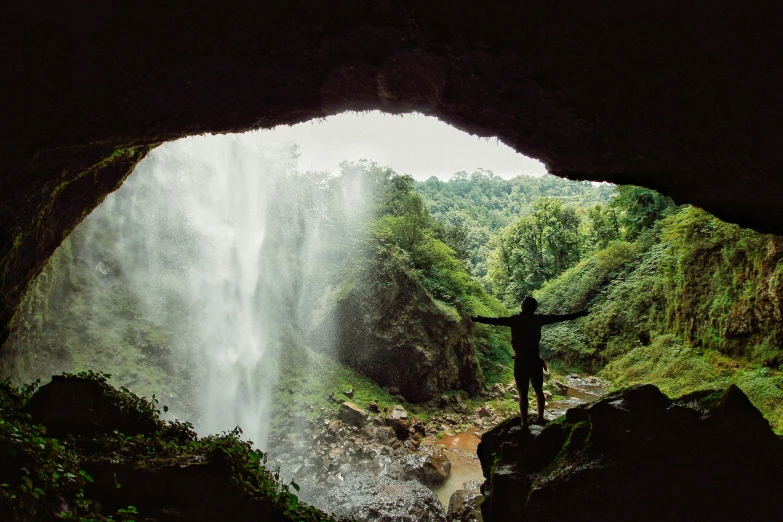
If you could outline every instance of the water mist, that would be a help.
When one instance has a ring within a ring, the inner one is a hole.
[[[114,240],[112,257],[119,266],[112,267],[128,281],[140,304],[137,313],[165,326],[171,333],[175,359],[188,371],[194,414],[190,420],[201,434],[221,432],[240,425],[247,437],[264,449],[269,431],[271,401],[278,370],[277,356],[284,347],[286,331],[312,335],[315,303],[333,281],[336,259],[349,259],[367,216],[361,178],[337,183],[324,173],[297,173],[295,146],[272,150],[261,148],[257,133],[239,136],[191,137],[161,146],[140,163],[128,181],[87,219],[82,227],[108,227]],[[342,245],[332,244],[339,237]]]

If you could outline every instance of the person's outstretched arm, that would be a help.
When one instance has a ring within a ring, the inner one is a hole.
[[[510,321],[511,317],[491,318],[489,317],[471,316],[472,321],[491,325],[510,326]]]
[[[561,315],[547,315],[539,314],[538,317],[542,325],[546,325],[554,323],[566,321],[575,319],[589,315],[590,311],[589,308],[581,311],[569,314]]]

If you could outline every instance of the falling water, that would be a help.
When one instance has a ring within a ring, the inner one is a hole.
[[[139,297],[140,313],[171,330],[176,357],[190,371],[195,415],[191,420],[200,433],[215,433],[241,426],[246,436],[264,448],[269,430],[271,399],[278,371],[276,358],[285,331],[309,327],[316,295],[330,283],[324,263],[328,246],[323,225],[349,227],[355,232],[363,201],[360,187],[327,191],[328,178],[321,175],[320,183],[306,182],[296,170],[296,147],[268,150],[259,145],[258,135],[252,135],[195,137],[165,144],[140,163],[130,179],[89,217],[86,224],[102,222],[111,229],[116,267]]]

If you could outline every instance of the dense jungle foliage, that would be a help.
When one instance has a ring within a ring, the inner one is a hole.
[[[783,305],[783,239],[727,224],[692,206],[675,206],[672,201],[644,188],[598,186],[599,195],[611,191],[609,200],[596,201],[584,195],[549,194],[520,209],[517,219],[498,227],[496,199],[511,183],[477,171],[470,177],[461,174],[448,182],[430,180],[418,186],[434,214],[441,217],[443,225],[459,229],[458,238],[485,237],[478,263],[466,260],[485,287],[511,310],[529,293],[538,298],[543,313],[566,313],[590,307],[592,314],[583,320],[556,324],[543,330],[542,353],[563,371],[598,371],[617,388],[644,382],[654,383],[671,396],[735,383],[742,388],[778,431],[783,430],[783,337],[779,327]],[[461,247],[475,254],[479,248]]]

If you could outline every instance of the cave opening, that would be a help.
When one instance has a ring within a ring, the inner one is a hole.
[[[556,420],[568,409],[600,399],[609,389],[651,382],[673,397],[734,383],[745,392],[776,429],[780,429],[778,338],[768,332],[776,312],[760,317],[756,310],[776,306],[780,290],[759,285],[781,266],[777,239],[727,224],[697,208],[679,205],[647,188],[566,181],[547,174],[543,166],[493,142],[471,138],[429,117],[344,114],[330,122],[236,135],[190,137],[158,147],[136,167],[135,173],[71,234],[31,286],[3,352],[4,372],[22,381],[89,369],[109,372],[114,384],[159,400],[169,418],[192,423],[201,434],[229,432],[237,425],[289,479],[306,488],[299,496],[319,508],[340,511],[334,492],[349,496],[358,482],[400,480],[429,486],[446,509],[453,494],[475,500],[484,475],[476,454],[481,434],[520,408],[507,332],[470,324],[471,316],[509,316],[527,294],[537,296],[545,313],[567,313],[590,307],[590,320],[545,329],[540,352],[552,366],[545,387],[547,420]],[[752,313],[758,318],[752,326],[732,323],[725,318]],[[426,504],[427,490],[415,489],[407,500]],[[482,156],[469,148],[490,146],[496,157]],[[382,165],[370,160],[390,150]],[[430,151],[451,141],[452,150]],[[513,175],[526,170],[539,177]]]
[[[775,87],[781,83],[781,69],[769,66],[780,53],[780,5],[707,5],[706,1],[667,6],[639,1],[590,5],[457,2],[444,9],[442,2],[248,3],[239,10],[205,2],[185,13],[176,5],[84,3],[58,7],[12,0],[2,6],[4,104],[0,153],[0,339],[5,339],[24,292],[65,236],[157,145],[189,135],[265,128],[326,116],[346,109],[428,113],[476,135],[497,136],[514,148],[545,160],[551,172],[565,177],[650,187],[764,234],[758,234],[721,222],[695,208],[677,208],[634,189],[621,194],[639,219],[623,224],[634,236],[613,239],[593,257],[564,271],[562,284],[547,286],[540,300],[594,305],[589,331],[555,326],[544,343],[572,356],[570,364],[592,364],[614,383],[656,382],[674,401],[647,387],[633,388],[571,412],[530,441],[504,422],[484,438],[485,488],[462,495],[469,506],[480,496],[485,520],[598,518],[656,520],[687,516],[696,519],[778,518],[781,451],[768,423],[779,429],[781,340],[780,241],[782,208],[779,204],[781,149],[777,146],[783,105]],[[27,424],[19,406],[27,401],[24,394],[3,396],[4,421],[33,443],[16,443],[16,435],[0,438],[9,451],[0,452],[0,518],[40,514],[114,518],[255,519],[319,519],[282,486],[250,470],[262,459],[229,436],[198,442],[182,429],[157,437],[146,407],[117,391],[148,423],[134,439],[104,433],[101,441],[115,452],[110,460],[85,455],[73,442],[56,443],[56,423]],[[382,422],[397,438],[404,412],[390,409]],[[448,408],[471,408],[471,394],[445,398]],[[206,469],[224,480],[198,482],[196,462]],[[517,287],[539,276],[522,271],[507,279]],[[243,458],[249,464],[234,475],[220,474]],[[724,393],[693,389],[693,384],[709,382]],[[527,226],[518,226],[510,244],[520,244]],[[331,444],[342,438],[339,425],[331,424]],[[390,514],[393,507],[375,505],[366,512]],[[566,397],[571,387],[565,378],[555,395]],[[486,342],[502,333],[476,329]],[[414,266],[430,285],[440,280]],[[559,455],[580,457],[576,467],[568,459],[551,461]],[[149,350],[167,339],[152,334]],[[427,469],[443,468],[441,461],[430,459]],[[265,507],[248,507],[248,494]],[[151,454],[177,463],[167,468]],[[334,451],[329,463],[339,463],[343,453]],[[555,272],[571,262],[560,256]],[[360,400],[362,390],[342,389]],[[463,365],[468,359],[455,354],[453,363]],[[143,474],[143,458],[155,472]],[[36,327],[36,318],[15,327]],[[60,404],[51,394],[40,401]],[[433,315],[450,315],[442,306]],[[436,421],[450,429],[447,417]]]

